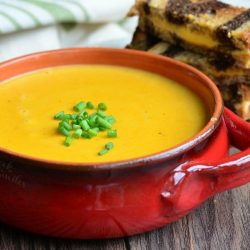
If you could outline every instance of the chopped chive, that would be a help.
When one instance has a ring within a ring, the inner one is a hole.
[[[80,102],[73,107],[75,111],[80,112],[82,112],[86,107],[86,103],[84,102]]]
[[[60,111],[62,112],[58,112],[55,116],[54,114],[54,119],[57,120],[63,120],[65,113],[64,115],[64,111]]]
[[[108,116],[104,119],[107,121],[112,125],[115,123],[115,118],[112,116]]]
[[[109,152],[109,150],[108,149],[104,149],[102,150],[97,154],[100,156],[102,156]]]
[[[90,136],[93,137],[97,135],[97,131],[94,130],[94,129],[90,129],[87,131]]]
[[[109,129],[113,128],[112,127],[112,126],[109,122],[104,119],[100,117],[98,117],[97,120],[98,124],[102,127]]]
[[[112,115],[108,115],[104,112],[108,109],[105,103],[99,103],[96,112],[89,114],[85,110],[85,108],[92,109],[96,106],[91,102],[89,101],[87,103],[83,102],[80,102],[73,107],[74,110],[78,112],[78,113],[69,114],[65,114],[64,111],[57,113],[54,117],[55,120],[60,120],[58,126],[58,130],[62,135],[66,136],[65,140],[64,142],[65,146],[70,146],[74,138],[78,138],[82,137],[83,138],[90,139],[97,136],[98,132],[107,130],[108,137],[117,137],[117,131],[111,128],[114,123],[115,123],[115,119]],[[106,147],[97,154],[104,155],[115,146],[112,142],[108,142],[105,146]],[[70,130],[73,130],[72,134],[71,134]]]
[[[103,118],[107,117],[106,116],[106,115],[104,111],[99,110],[97,113],[97,115]]]
[[[65,138],[64,145],[68,147],[69,146],[72,144],[72,138],[69,136],[68,136]]]
[[[78,117],[84,118],[82,119],[88,118],[88,113],[85,111],[83,111],[79,113]]]
[[[73,135],[75,138],[80,138],[83,132],[82,129],[78,129],[74,131],[76,132],[73,133]]]
[[[94,108],[94,104],[90,101],[88,101],[87,104],[87,108],[89,109],[93,109]]]
[[[91,137],[88,133],[87,131],[83,131],[82,136],[81,134],[82,137],[87,139],[91,139]]]
[[[81,128],[81,126],[76,124],[72,124],[74,125],[72,126],[73,130],[76,130]]]
[[[98,127],[95,127],[91,129],[95,131],[97,132],[101,131],[100,130]]]
[[[113,148],[114,146],[115,145],[111,142],[108,142],[105,146],[105,148],[109,150]]]
[[[72,125],[78,125],[78,121],[77,120],[73,120],[71,121]]]
[[[86,130],[90,129],[90,127],[87,121],[86,120],[82,120],[81,122],[80,120],[80,125],[82,128],[82,129],[86,131]]]
[[[114,138],[117,137],[117,131],[115,130],[108,130],[107,132],[107,136],[110,138]]]
[[[105,103],[99,103],[98,105],[98,109],[103,111],[107,110],[107,107]]]
[[[78,116],[77,119],[78,122],[80,122],[85,119],[81,116]]]
[[[73,120],[77,119],[78,115],[79,114],[71,114],[71,119]]]
[[[98,116],[94,115],[96,116],[89,117],[88,122],[88,124],[91,126],[89,127],[93,127],[92,128],[96,126],[96,117]]]
[[[97,112],[92,113],[90,116],[89,114],[89,118],[96,117],[97,117]]]
[[[71,115],[69,114],[65,114],[63,120],[70,120],[71,119]]]
[[[69,136],[70,134],[70,132],[62,126],[60,126],[59,125],[58,130],[62,135]]]
[[[72,128],[72,127],[68,122],[64,121],[63,121],[59,123],[59,126],[61,126],[68,130],[71,130]]]

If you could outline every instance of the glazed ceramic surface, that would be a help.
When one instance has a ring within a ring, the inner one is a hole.
[[[0,65],[0,81],[23,73],[42,68],[62,65],[77,64],[102,64],[123,65],[146,70],[169,77],[188,86],[203,98],[211,114],[211,121],[197,136],[177,147],[156,155],[143,158],[109,164],[63,164],[59,162],[47,161],[24,157],[1,149],[0,174],[0,220],[8,224],[30,231],[52,236],[87,239],[118,237],[139,233],[163,226],[184,216],[198,206],[209,197],[219,192],[248,183],[250,179],[250,125],[243,121],[226,108],[222,117],[223,107],[217,88],[211,83],[209,79],[193,68],[166,58],[145,53],[122,50],[102,49],[71,49],[37,54],[13,60]],[[228,150],[231,143],[243,151],[233,156],[228,157]]]

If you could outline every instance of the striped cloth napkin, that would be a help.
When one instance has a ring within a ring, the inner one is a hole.
[[[133,4],[135,0],[124,0],[120,1],[116,0],[0,0],[0,34],[8,33],[17,31],[45,26],[57,23],[99,23],[117,21],[121,20],[125,16],[129,9]],[[229,3],[249,7],[249,0],[220,0]]]
[[[6,60],[14,57],[29,53],[38,51],[70,47],[100,46],[111,47],[123,47],[130,42],[135,27],[137,23],[137,18],[124,18],[135,0],[40,0],[0,0],[0,61]]]
[[[39,51],[71,47],[101,46],[104,47],[123,47],[129,43],[132,37],[133,32],[137,24],[137,18],[125,18],[128,11],[136,0],[0,0],[0,62],[18,56]],[[250,0],[220,0],[224,2],[250,8]]]
[[[7,33],[49,25],[57,23],[97,23],[117,21],[121,20],[127,13],[130,7],[135,2],[132,0],[123,0],[118,2],[117,0],[0,0],[0,33]]]

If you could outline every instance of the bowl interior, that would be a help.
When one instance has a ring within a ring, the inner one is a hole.
[[[167,150],[166,152],[162,152],[162,156],[158,155],[158,159],[163,158],[172,154],[179,153],[187,150],[203,139],[207,138],[219,124],[223,109],[223,104],[221,96],[216,86],[210,79],[200,72],[192,67],[168,58],[143,52],[122,49],[111,49],[90,48],[86,49],[68,49],[44,52],[30,55],[11,60],[4,63],[0,64],[0,81],[4,81],[22,74],[41,69],[51,67],[82,64],[103,64],[129,67],[143,70],[158,74],[176,81],[186,86],[198,95],[199,95],[206,105],[210,118],[210,120],[203,130],[190,140],[183,143],[182,147]],[[124,164],[121,161],[118,165]],[[144,163],[147,159],[143,159]],[[61,163],[53,163],[57,164],[61,165]],[[115,162],[112,166],[116,166]]]

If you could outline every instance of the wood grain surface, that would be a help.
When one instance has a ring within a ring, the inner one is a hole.
[[[244,186],[218,195],[208,201],[188,216],[177,222],[157,230],[136,236],[109,240],[95,240],[90,241],[78,240],[68,240],[45,237],[36,235],[18,230],[2,224],[0,224],[0,250],[54,250],[58,249],[67,250],[89,249],[116,250],[142,250],[174,249],[178,250],[182,249],[203,250],[209,249],[216,250],[250,250],[250,184]]]

